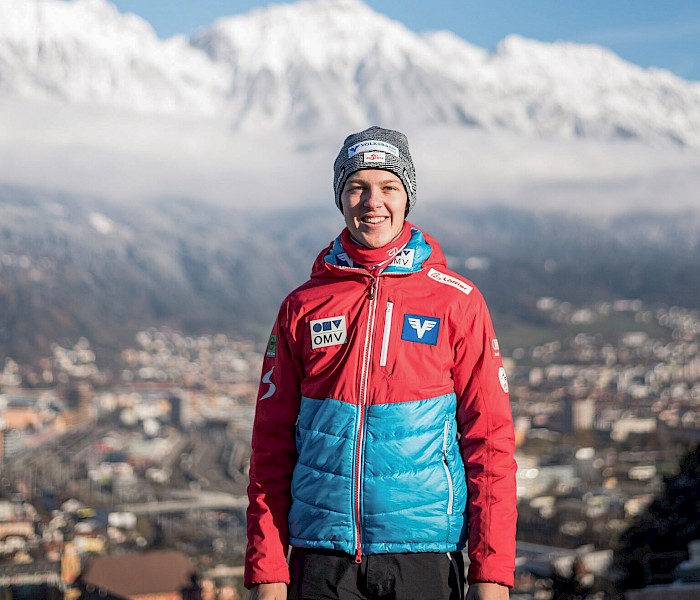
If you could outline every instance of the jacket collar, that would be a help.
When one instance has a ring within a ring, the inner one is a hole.
[[[430,255],[444,263],[444,256],[441,261],[442,254],[434,240],[427,241],[424,232],[409,224],[411,237],[406,244],[383,270],[383,274],[406,274],[420,271],[427,262],[433,262]],[[321,253],[314,266],[312,275],[320,275],[323,271],[339,269],[345,271],[349,269],[365,273],[369,272],[364,266],[356,264],[348,255],[341,241],[340,234],[327,250]]]

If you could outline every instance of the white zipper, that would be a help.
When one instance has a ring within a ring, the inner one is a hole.
[[[364,424],[367,399],[367,390],[369,382],[369,370],[371,359],[377,301],[376,297],[379,284],[378,278],[373,278],[370,290],[369,320],[366,333],[361,371],[359,395],[360,405],[360,418],[358,427],[357,438],[355,473],[354,500],[356,547],[355,562],[359,564],[362,556],[361,541],[360,496],[362,449],[364,434]]]
[[[387,358],[390,338],[393,309],[393,301],[388,301],[386,305],[385,318],[380,358],[380,366],[385,367],[387,363]]]
[[[449,420],[446,420],[444,425],[443,442],[442,454],[443,466],[446,475],[448,486],[448,491],[449,495],[448,500],[447,514],[451,515],[453,511],[453,483],[451,474],[449,470],[447,459],[447,445],[449,433]]]

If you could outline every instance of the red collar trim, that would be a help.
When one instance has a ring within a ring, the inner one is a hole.
[[[373,269],[384,266],[392,260],[404,248],[411,238],[411,227],[409,223],[405,222],[403,228],[398,237],[388,244],[382,247],[374,249],[365,247],[353,239],[347,227],[341,232],[340,239],[342,245],[348,256],[352,261],[369,269]]]

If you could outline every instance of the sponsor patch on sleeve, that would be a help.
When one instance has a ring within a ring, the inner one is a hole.
[[[269,358],[273,358],[276,356],[277,342],[277,338],[276,334],[271,334],[268,342],[265,355]]]
[[[464,294],[468,295],[473,291],[473,287],[459,279],[444,273],[440,272],[433,268],[428,271],[427,276],[436,281],[453,287],[463,292]]]
[[[499,381],[502,388],[505,393],[509,393],[509,388],[508,384],[507,375],[504,367],[500,367],[498,373]]]
[[[272,381],[272,376],[274,372],[274,365],[270,370],[263,375],[261,382],[261,389],[263,384],[268,385],[268,389],[266,391],[263,395],[259,397],[258,401],[266,400],[274,395],[276,391],[277,387]]]
[[[344,344],[347,340],[347,333],[345,315],[337,316],[314,320],[310,321],[310,329],[312,349]]]
[[[498,340],[494,337],[491,341],[492,352],[494,357],[499,357],[500,355],[500,349]]]

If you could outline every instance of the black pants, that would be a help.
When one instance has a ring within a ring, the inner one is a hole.
[[[464,600],[464,560],[460,551],[448,554],[436,553],[379,554],[363,556],[360,564],[355,563],[354,557],[340,552],[293,548],[290,561],[291,582],[288,592],[288,600]]]

